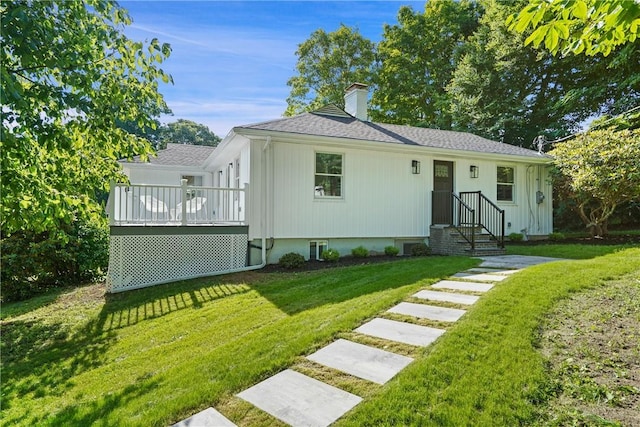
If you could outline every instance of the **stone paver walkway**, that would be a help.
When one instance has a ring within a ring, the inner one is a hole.
[[[401,314],[418,318],[425,319],[448,322],[455,322],[467,312],[464,310],[421,304],[402,302],[387,311],[391,313]]]
[[[432,288],[437,289],[443,289],[463,291],[478,292],[486,292],[490,290],[493,286],[493,284],[487,283],[466,282],[451,280],[442,280],[431,286]]]
[[[362,398],[289,369],[287,369],[238,394],[239,397],[251,403],[291,426],[328,426],[360,402]]]
[[[310,426],[325,427],[336,421],[361,401],[360,397],[292,370],[287,369],[236,395],[291,426]],[[554,258],[505,255],[480,257],[483,261],[480,266],[456,274],[416,293],[412,297],[425,300],[425,304],[402,302],[391,308],[388,312],[416,318],[455,322],[465,314],[465,310],[429,305],[426,301],[443,302],[464,305],[472,305],[480,298],[479,294],[487,292],[498,282],[507,279],[509,275],[529,266],[558,260]],[[378,384],[386,383],[411,362],[411,358],[343,339],[339,339],[306,357],[317,363]],[[382,318],[375,318],[353,330],[357,333],[416,346],[428,346],[443,334],[445,330],[423,326],[412,323]],[[209,408],[175,425],[180,427],[199,426],[233,426],[234,424],[212,408]]]
[[[354,331],[367,335],[375,337],[417,346],[426,346],[430,344],[446,331],[444,330],[398,321],[380,318],[375,318],[356,329]]]
[[[414,360],[412,358],[396,354],[391,352],[341,339],[338,340],[310,355],[307,358],[317,363],[345,372],[354,376],[380,384],[384,384]]]
[[[471,305],[475,303],[480,297],[479,296],[455,293],[452,293],[441,291],[422,290],[413,295],[413,297],[427,300],[432,301],[449,302],[459,304],[467,305]]]

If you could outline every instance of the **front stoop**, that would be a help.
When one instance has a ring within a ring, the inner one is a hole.
[[[463,239],[459,232],[452,226],[430,226],[430,236],[429,240],[431,249],[433,254],[442,255],[490,256],[506,254],[506,250],[497,246],[497,242],[491,238],[488,234],[482,233],[480,229],[476,231],[475,240],[476,247],[472,251],[470,243]]]

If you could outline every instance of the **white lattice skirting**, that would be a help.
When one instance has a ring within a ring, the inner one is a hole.
[[[225,273],[246,267],[248,232],[247,227],[112,227],[110,242],[109,269],[107,277],[107,292],[119,292],[179,280]]]

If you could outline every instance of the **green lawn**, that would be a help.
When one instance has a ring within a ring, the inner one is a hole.
[[[234,394],[289,366],[362,396],[365,400],[337,423],[341,425],[506,425],[530,424],[550,394],[544,360],[536,349],[541,321],[561,298],[635,271],[640,275],[640,248],[610,247],[586,250],[568,245],[554,245],[554,252],[542,246],[531,247],[532,254],[586,259],[534,266],[498,284],[477,303],[433,345],[423,350],[401,345],[386,347],[417,359],[384,387],[316,366],[301,357],[339,337],[369,342],[350,331],[370,318],[442,278],[477,264],[478,260],[461,257],[431,257],[306,273],[234,275],[162,286],[103,297],[95,286],[3,307],[2,334],[2,420],[9,425],[168,425],[211,405],[241,425],[274,425],[274,419],[240,400]],[[523,247],[509,248],[513,254]]]
[[[82,288],[52,299],[44,297],[29,304],[7,304],[3,309],[2,336],[2,424],[33,425],[168,425],[207,407],[229,401],[232,406],[234,394],[291,365],[300,357],[329,342],[338,334],[348,332],[418,289],[478,263],[465,257],[431,257],[308,273],[288,274],[252,274],[220,277],[162,286],[102,297],[96,287]]]
[[[572,294],[602,285],[613,279],[632,273],[640,276],[640,248],[608,247],[610,254],[589,259],[556,262],[531,267],[498,284],[468,311],[466,315],[431,347],[424,350],[423,357],[401,372],[395,379],[364,402],[337,424],[345,426],[384,425],[457,426],[466,425],[508,426],[533,424],[545,408],[544,404],[553,396],[553,379],[549,378],[544,357],[538,352],[539,330],[542,321],[558,302]],[[561,245],[556,245],[554,255],[567,257],[584,256],[585,252],[569,245],[563,252]],[[534,255],[553,255],[539,245],[540,251]]]

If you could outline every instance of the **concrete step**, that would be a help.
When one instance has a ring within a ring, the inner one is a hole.
[[[469,248],[464,250],[466,255],[473,256],[498,256],[506,254],[506,249],[497,247],[487,248],[478,248],[478,247],[473,250]]]

